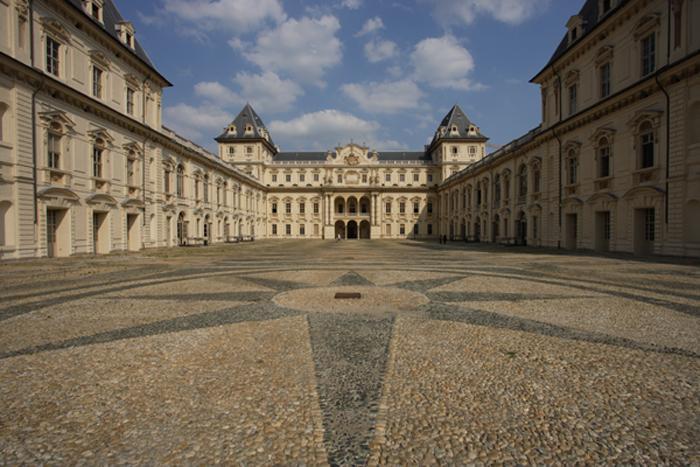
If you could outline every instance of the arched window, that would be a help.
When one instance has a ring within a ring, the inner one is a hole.
[[[611,167],[610,163],[611,153],[611,149],[609,141],[607,137],[604,137],[599,140],[598,145],[598,177],[602,178],[607,177],[611,175]]]
[[[178,197],[183,197],[184,195],[184,168],[182,165],[178,165],[177,169],[176,180],[176,193]]]
[[[539,193],[541,190],[541,172],[540,165],[539,163],[535,163],[533,167],[532,173],[533,189],[532,187],[533,193]]]
[[[105,144],[104,140],[98,137],[93,144],[93,154],[92,159],[93,173],[93,177],[99,178],[103,178],[104,175],[103,170],[103,159]]]
[[[578,165],[577,154],[575,150],[571,149],[568,154],[566,163],[567,175],[567,184],[574,185],[578,183]]]
[[[654,130],[650,122],[646,121],[640,125],[639,130],[640,160],[640,167],[641,169],[654,167],[655,163],[655,141]]]
[[[9,137],[9,133],[7,128],[9,119],[7,118],[8,108],[7,104],[0,102],[0,141],[5,141]]]
[[[205,175],[203,179],[203,195],[204,201],[205,203],[209,202],[209,176]]]
[[[170,165],[165,164],[164,169],[164,176],[163,180],[164,182],[164,187],[163,189],[164,193],[169,194],[171,190],[171,173],[172,173]]]
[[[519,169],[518,178],[518,192],[520,197],[523,197],[527,195],[528,187],[527,179],[528,175],[527,167],[524,163]]]
[[[501,178],[499,174],[496,174],[494,178],[494,200],[496,204],[500,203],[501,197]]]
[[[690,111],[689,125],[690,126],[686,127],[691,129],[695,128],[696,130],[691,130],[689,137],[689,144],[700,144],[700,131],[697,132],[697,128],[700,128],[700,102],[696,102],[691,106]]]

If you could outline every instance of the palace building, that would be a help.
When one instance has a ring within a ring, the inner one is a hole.
[[[566,22],[568,31],[543,69],[531,81],[542,90],[542,120],[533,130],[491,154],[486,153],[487,136],[456,104],[439,124],[429,145],[416,152],[385,152],[353,143],[323,152],[281,152],[260,116],[248,104],[217,138],[218,154],[213,154],[164,127],[161,122],[162,90],[170,85],[148,58],[131,23],[122,18],[112,0],[0,0],[0,259],[104,253],[145,248],[207,244],[255,238],[433,239],[445,235],[451,240],[700,257],[700,0],[587,0],[580,11]]]

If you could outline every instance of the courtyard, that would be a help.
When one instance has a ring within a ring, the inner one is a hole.
[[[561,253],[557,251],[428,242],[288,240],[147,251],[133,254],[0,263],[0,330],[0,464],[217,464],[356,464],[571,463],[700,463],[700,264],[691,261]],[[335,298],[337,293],[360,293],[360,299]]]

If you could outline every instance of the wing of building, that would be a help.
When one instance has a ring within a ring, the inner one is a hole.
[[[0,171],[0,258],[59,256],[269,238],[429,239],[444,235],[453,240],[691,256],[700,255],[700,0],[590,0],[566,23],[567,33],[544,68],[532,80],[542,91],[542,120],[534,130],[487,156],[487,138],[456,104],[439,123],[430,144],[416,151],[386,152],[352,143],[322,152],[282,152],[254,108],[247,104],[217,138],[219,154],[212,154],[161,125],[162,88],[170,86],[140,45],[135,27],[121,16],[112,0],[0,0]]]

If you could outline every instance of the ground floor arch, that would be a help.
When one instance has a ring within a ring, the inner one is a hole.
[[[359,238],[362,239],[370,239],[371,237],[371,229],[370,224],[368,221],[364,220],[365,221],[361,221],[359,228]]]
[[[347,223],[346,229],[346,233],[347,239],[358,239],[358,225],[356,221],[352,220]]]
[[[342,221],[337,221],[335,224],[335,238],[346,239],[345,223]]]

